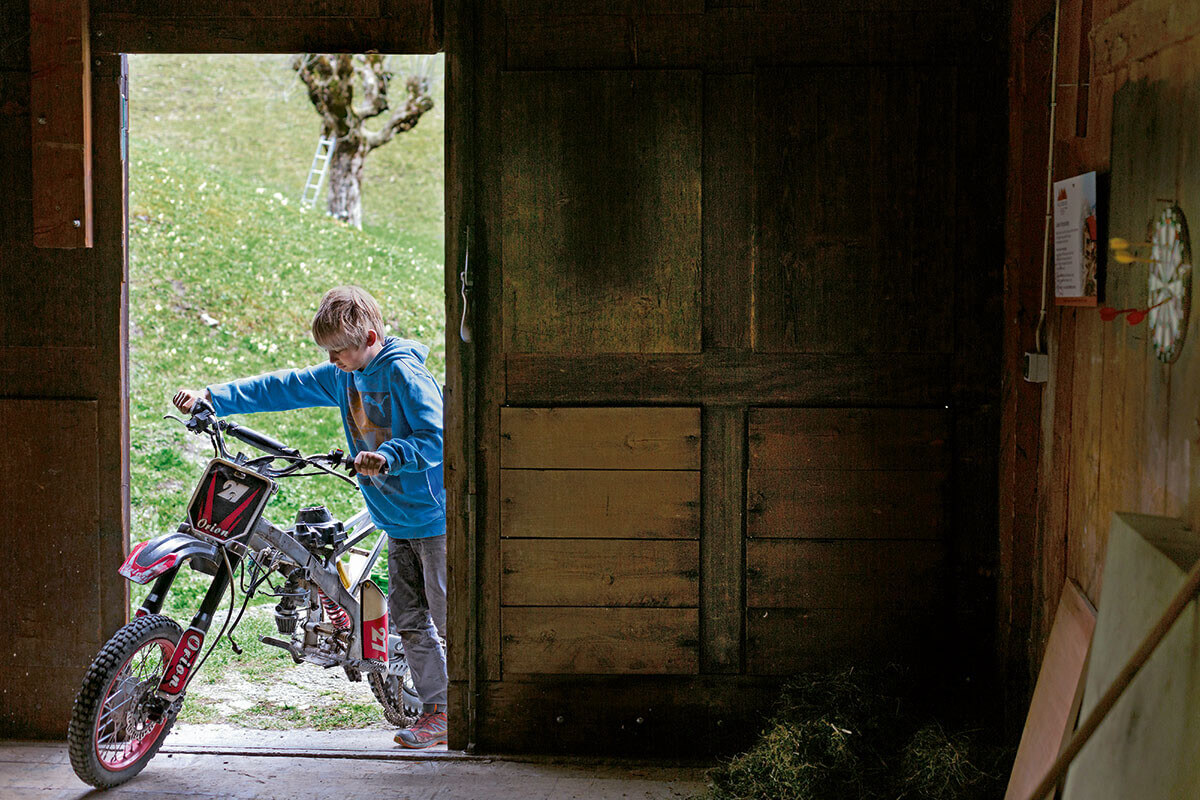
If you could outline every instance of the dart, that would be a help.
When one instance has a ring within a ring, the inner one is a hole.
[[[1126,250],[1132,247],[1152,246],[1150,242],[1136,242],[1132,243],[1123,238],[1117,237],[1112,237],[1109,242],[1110,249],[1115,251]]]
[[[1151,263],[1155,263],[1155,259],[1135,256],[1125,250],[1116,250],[1113,256],[1116,261],[1123,264],[1127,264],[1136,262]]]

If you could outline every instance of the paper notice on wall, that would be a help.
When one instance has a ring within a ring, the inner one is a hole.
[[[1096,172],[1091,172],[1071,178],[1053,184],[1054,210],[1055,299],[1057,304],[1095,306],[1097,301],[1098,228]]]

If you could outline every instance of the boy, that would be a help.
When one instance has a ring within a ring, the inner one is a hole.
[[[415,342],[385,336],[381,312],[375,299],[360,287],[344,286],[331,289],[322,300],[311,326],[314,341],[328,353],[328,362],[304,369],[287,370],[207,387],[206,394],[219,415],[323,406],[339,406],[351,456],[360,478],[360,488],[374,523],[389,535],[389,617],[402,638],[407,660],[423,709],[416,723],[398,732],[393,740],[406,748],[422,749],[446,742],[447,669],[439,634],[444,637],[446,608],[446,527],[442,464],[442,391],[423,363],[429,348]],[[182,411],[189,414],[199,394],[182,389],[172,401]]]

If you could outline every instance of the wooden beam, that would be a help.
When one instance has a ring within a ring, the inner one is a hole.
[[[698,611],[694,608],[659,608],[505,607],[502,611],[503,670],[506,676],[514,674],[690,674],[698,671]]]
[[[374,49],[382,52],[435,53],[442,47],[442,33],[432,0],[389,0],[385,2],[346,2],[341,9],[322,8],[324,13],[297,11],[294,4],[287,8],[232,0],[198,4],[190,0],[163,0],[154,3],[138,2],[135,9],[124,3],[111,2],[95,3],[93,21],[95,47],[106,52],[142,53],[159,52],[185,53],[360,52]]]
[[[764,710],[777,699],[781,679],[724,675],[719,677],[614,675],[528,676],[482,685],[479,750],[485,752],[587,753],[624,754],[644,758],[651,756],[673,756],[693,759],[716,752],[731,753],[750,745],[761,728]],[[455,688],[452,683],[452,709]]]
[[[33,242],[36,247],[51,248],[91,247],[93,242],[91,124],[91,74],[87,0],[30,0],[30,100],[33,207]]]
[[[506,402],[516,405],[611,404],[646,403],[679,404],[827,406],[925,406],[974,400],[994,400],[995,388],[981,380],[977,386],[953,385],[952,357],[945,354],[903,354],[739,353],[735,351],[710,351],[697,354],[618,354],[567,355],[507,353],[506,357]]]
[[[743,407],[709,407],[702,411],[702,536],[700,544],[700,579],[702,590],[700,600],[701,672],[735,674],[741,672],[742,660],[745,556],[744,552],[747,410]]]

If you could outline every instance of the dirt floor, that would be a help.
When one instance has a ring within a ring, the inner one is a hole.
[[[203,798],[238,800],[320,800],[363,797],[375,800],[680,800],[704,790],[704,771],[701,767],[627,762],[592,762],[557,760],[513,760],[469,756],[444,750],[425,753],[404,752],[379,731],[343,732],[291,731],[240,731],[223,726],[182,726],[141,774],[121,787],[99,794],[78,780],[71,768],[65,743],[0,742],[0,800],[75,800],[88,797],[122,800],[187,800]]]

